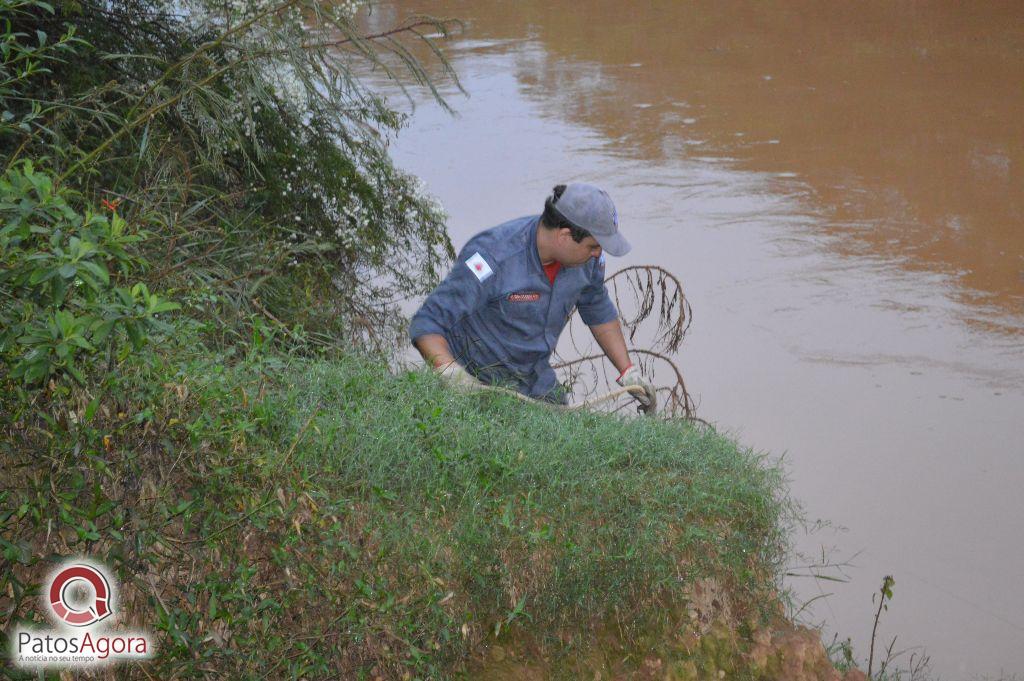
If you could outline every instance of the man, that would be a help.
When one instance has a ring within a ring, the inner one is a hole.
[[[604,251],[616,256],[624,255],[632,248],[618,231],[616,210],[607,192],[588,184],[557,185],[545,204],[543,215],[515,219],[477,234],[461,249],[456,266],[411,319],[410,336],[423,358],[450,383],[457,386],[506,385],[530,397],[563,404],[568,401],[548,361],[561,332],[575,307],[619,375],[619,385],[644,387],[644,395],[637,397],[645,409],[653,407],[656,399],[654,389],[630,362],[617,311],[604,284]]]

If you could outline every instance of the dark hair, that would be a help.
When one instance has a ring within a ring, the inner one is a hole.
[[[569,228],[572,239],[579,244],[584,239],[591,234],[588,231],[577,226],[567,219],[560,213],[555,205],[566,189],[566,185],[556,185],[553,189],[552,195],[546,199],[543,213],[541,219],[546,228],[552,229]]]

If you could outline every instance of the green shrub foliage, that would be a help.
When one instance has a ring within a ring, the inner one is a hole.
[[[129,285],[134,274],[141,274],[145,260],[138,255],[138,243],[148,235],[144,232],[130,233],[124,220],[114,211],[109,216],[87,210],[83,215],[72,208],[64,190],[55,189],[51,177],[35,171],[30,161],[10,169],[0,181],[0,289],[9,303],[0,308],[0,353],[11,370],[10,377],[32,385],[57,374],[67,374],[79,382],[85,382],[83,363],[97,360],[102,353],[109,362],[125,358],[130,350],[141,350],[150,332],[169,332],[170,326],[156,319],[158,314],[179,309],[179,305],[152,294],[141,280]],[[130,341],[117,351],[122,335]]]
[[[2,349],[9,378],[38,383],[56,373],[83,381],[86,365],[74,358],[104,347],[113,365],[129,356],[115,351],[117,331],[126,334],[136,350],[158,326],[152,314],[172,311],[166,297],[184,306],[169,322],[198,324],[206,347],[227,347],[251,336],[256,325],[272,325],[289,349],[304,352],[357,345],[390,348],[401,328],[393,302],[429,290],[451,253],[439,205],[422,194],[419,182],[394,167],[386,152],[387,141],[403,120],[358,77],[373,67],[404,81],[434,86],[403,38],[426,43],[426,31],[448,31],[448,23],[417,17],[387,29],[385,38],[365,39],[354,21],[352,2],[327,11],[311,0],[236,3],[141,0],[67,2],[55,6],[36,0],[0,0],[4,31],[0,39],[0,152],[5,160],[3,221]],[[440,57],[440,76],[452,73]]]

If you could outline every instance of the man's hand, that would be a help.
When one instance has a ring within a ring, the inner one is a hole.
[[[648,414],[652,414],[656,411],[657,399],[655,389],[653,385],[642,376],[640,372],[634,365],[630,365],[620,376],[617,380],[618,384],[624,387],[633,386],[638,386],[644,389],[643,393],[634,392],[630,393],[640,402],[642,410]]]
[[[485,387],[485,385],[466,371],[463,367],[453,360],[448,364],[435,367],[435,371],[447,385],[457,390],[468,392],[480,389]]]
[[[594,337],[611,362],[621,373],[617,381],[622,387],[633,386],[639,386],[645,389],[643,393],[631,393],[641,404],[641,408],[645,413],[654,414],[657,404],[655,389],[652,384],[645,379],[630,361],[620,322],[618,318],[609,322],[590,327]]]
[[[435,371],[448,386],[467,393],[487,386],[467,372],[452,356],[444,336],[437,334],[426,334],[415,340],[415,345],[425,360],[433,367]]]

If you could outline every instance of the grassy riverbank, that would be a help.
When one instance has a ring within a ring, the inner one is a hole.
[[[38,456],[63,444],[29,426],[18,432],[21,447],[7,456],[15,478],[2,497],[6,554],[16,564],[8,580],[13,592],[40,580],[50,554],[86,553],[115,567],[122,584],[121,611],[158,636],[159,654],[146,670],[162,679],[214,672],[233,676],[445,677],[487,663],[494,646],[522,651],[564,672],[586,662],[600,638],[628,652],[625,666],[641,666],[650,646],[723,623],[743,638],[777,607],[774,588],[784,554],[782,481],[780,471],[713,431],[680,423],[557,412],[503,395],[454,395],[426,373],[393,374],[373,360],[302,361],[270,356],[225,367],[221,357],[201,357],[183,365],[164,364],[158,388],[144,401],[70,399],[66,412],[53,412],[57,434],[95,444],[75,457]],[[15,609],[20,617],[39,619],[34,596],[26,591]]]

